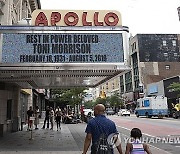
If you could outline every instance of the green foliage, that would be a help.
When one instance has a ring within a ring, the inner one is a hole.
[[[120,93],[115,92],[117,93],[115,93],[108,98],[108,102],[109,102],[111,107],[116,106],[116,107],[121,106],[125,105],[124,104],[124,102],[122,98],[119,94]]]
[[[107,98],[102,98],[98,97],[96,100],[94,105],[101,104],[105,105],[106,107],[107,102]]]
[[[102,104],[106,106],[107,104],[107,98],[103,98],[99,97],[95,100],[97,101],[88,101],[84,103],[85,108],[92,108],[93,109],[95,105],[100,104]]]
[[[92,109],[94,107],[95,103],[94,101],[88,101],[84,103],[84,107],[88,109]]]
[[[86,93],[84,92],[85,88],[72,88],[70,89],[65,89],[67,90],[61,89],[55,89],[51,90],[52,95],[56,96],[55,97],[55,100],[58,102],[64,101],[62,102],[69,102],[69,105],[73,105],[73,106],[81,103]]]
[[[112,95],[108,97],[104,98],[98,97],[95,102],[91,103],[91,107],[92,105],[95,106],[97,104],[102,104],[106,106],[107,108],[107,106],[114,107],[124,106],[124,102],[121,96],[116,92],[117,93],[115,93]]]
[[[175,83],[177,82],[173,82],[168,88],[174,91],[179,92],[180,92],[180,83],[179,82]],[[177,97],[180,97],[180,95],[179,93]]]
[[[172,89],[175,91],[180,92],[180,83],[173,82],[173,83],[167,88]]]

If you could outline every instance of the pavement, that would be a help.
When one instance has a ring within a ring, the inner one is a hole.
[[[12,133],[5,134],[4,136],[0,138],[0,154],[53,154],[81,154],[82,152],[85,136],[86,135],[84,132],[86,125],[86,123],[73,124],[61,124],[61,130],[57,132],[56,125],[54,126],[54,130],[45,129],[41,129],[43,124],[43,120],[41,120],[39,126],[38,124],[39,130],[27,131],[27,126],[24,127],[23,131],[20,131]],[[153,154],[165,154],[167,153],[163,151],[154,147],[150,147],[152,151]],[[125,151],[125,144],[123,141],[122,144],[123,151]],[[115,148],[115,154],[118,154],[117,150]],[[32,136],[31,138],[31,134],[32,132]],[[89,151],[88,154],[90,153]]]

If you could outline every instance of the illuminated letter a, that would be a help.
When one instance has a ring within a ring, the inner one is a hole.
[[[36,18],[35,22],[35,26],[48,26],[48,21],[45,14],[42,12],[40,12]]]

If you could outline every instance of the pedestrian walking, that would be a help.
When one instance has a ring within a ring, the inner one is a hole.
[[[35,124],[35,129],[38,129],[39,119],[39,115],[40,111],[39,113],[39,107],[37,106],[36,105],[34,113],[35,117],[34,126]]]
[[[148,145],[144,143],[143,144],[140,140],[142,136],[141,130],[138,128],[133,128],[131,131],[131,143],[127,143],[126,146],[126,150],[125,154],[145,154],[145,150],[147,153],[148,154],[152,154],[150,150]]]
[[[52,107],[50,107],[50,120],[51,126],[51,130],[53,130],[54,120],[54,111]]]
[[[30,106],[28,111],[27,112],[27,116],[28,126],[27,130],[31,130],[32,128],[32,126],[33,122],[30,118],[34,116],[34,111],[32,110],[32,106]]]
[[[113,146],[116,146],[117,150],[118,150],[119,154],[123,154],[122,153],[121,143],[119,142],[116,144],[119,139],[117,133],[118,135],[118,132],[116,128],[115,123],[109,119],[105,117],[104,112],[105,112],[105,108],[104,105],[100,104],[99,104],[94,107],[94,112],[95,118],[91,119],[88,123],[85,132],[87,133],[85,138],[84,145],[83,153],[81,154],[86,154],[91,143],[92,140],[91,153],[92,154],[97,154],[102,153],[109,154],[113,154]],[[109,142],[110,141],[113,139],[116,134],[116,143],[114,143],[114,145]],[[108,142],[108,136],[110,140]]]
[[[50,109],[48,105],[46,108],[45,117],[44,124],[42,128],[43,129],[45,129],[46,121],[47,123],[47,128],[49,128],[49,123],[50,113]]]
[[[62,113],[60,107],[59,109],[59,105],[55,111],[55,114],[57,126],[57,132],[59,128],[61,131],[61,126],[60,125]]]

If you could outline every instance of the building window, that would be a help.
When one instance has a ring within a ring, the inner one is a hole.
[[[136,42],[135,42],[131,45],[132,51],[133,53],[136,49]]]
[[[174,53],[174,57],[177,57],[178,55],[178,53]]]
[[[168,53],[164,53],[164,56],[167,57],[168,55]]]
[[[108,84],[107,82],[105,87],[107,91],[109,89]]]
[[[132,73],[131,72],[127,72],[125,75],[125,80],[126,92],[129,92],[133,90],[132,85]]]
[[[166,46],[167,44],[168,43],[164,40],[163,42],[163,46]]]
[[[172,40],[173,47],[174,46],[176,46],[176,40]]]
[[[124,93],[124,84],[123,75],[121,75],[120,78],[120,87],[121,93]]]
[[[137,49],[136,48],[136,42],[134,42],[133,45],[133,50]]]
[[[115,89],[114,83],[112,83],[112,89]]]
[[[169,70],[170,69],[170,65],[166,65],[165,68],[167,70]]]
[[[135,83],[135,88],[138,89],[139,87],[139,80],[137,80],[133,83]]]

